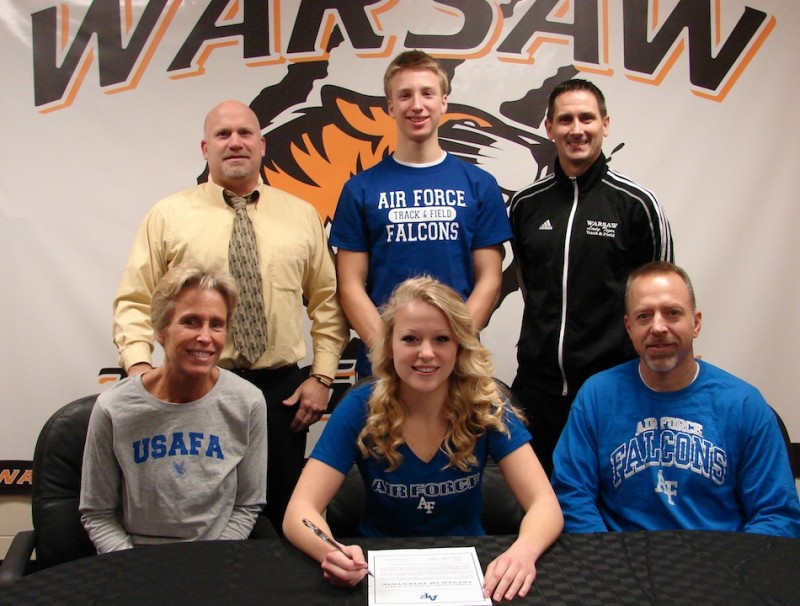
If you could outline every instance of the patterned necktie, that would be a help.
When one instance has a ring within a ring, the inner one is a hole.
[[[246,202],[258,200],[260,191],[256,190],[246,197],[239,197],[226,190],[224,194],[225,200],[237,212],[229,245],[229,271],[237,281],[240,289],[240,300],[233,317],[231,330],[234,347],[252,364],[260,358],[266,349],[267,339],[267,330],[263,299],[262,281],[259,266],[256,238],[252,223],[246,211]]]

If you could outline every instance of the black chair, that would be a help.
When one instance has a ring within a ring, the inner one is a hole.
[[[0,587],[10,584],[25,575],[61,563],[96,554],[96,551],[81,522],[79,508],[83,454],[89,420],[97,395],[82,397],[64,406],[53,414],[41,430],[34,451],[32,493],[32,518],[34,530],[20,532],[14,537],[0,569]],[[277,532],[264,516],[259,516],[249,538],[260,539],[278,538]],[[36,559],[31,559],[35,549]]]
[[[485,468],[482,482],[483,510],[481,518],[483,528],[488,535],[517,535],[524,515],[524,511],[506,482],[497,464],[490,460]],[[516,396],[508,385],[499,379],[495,378],[498,388],[515,408],[522,409]]]
[[[334,537],[358,537],[358,527],[364,515],[364,486],[358,468],[354,465],[346,476],[341,486],[334,497],[330,502],[325,513],[326,520]]]
[[[41,431],[34,449],[32,489],[32,518],[34,530],[19,532],[14,538],[0,568],[0,586],[8,585],[26,574],[64,562],[95,554],[96,550],[82,525],[78,508],[80,492],[82,460],[89,418],[97,395],[91,395],[76,400],[62,407],[51,416]],[[31,559],[35,548],[36,560]]]
[[[498,465],[490,460],[484,469],[481,487],[483,504],[481,519],[482,526],[488,535],[502,535],[517,534],[524,512],[506,482]],[[358,527],[364,515],[364,485],[357,468],[353,466],[346,476],[341,487],[329,504],[326,513],[326,520],[334,536],[341,537],[356,537]],[[495,379],[500,389],[511,402],[516,405],[515,397],[508,386],[500,380]],[[352,389],[371,379],[361,379]]]
[[[793,455],[793,449],[790,437],[787,429],[779,413],[772,407],[773,413],[774,413],[787,449],[791,469],[795,478],[800,477],[800,466],[796,464]]]

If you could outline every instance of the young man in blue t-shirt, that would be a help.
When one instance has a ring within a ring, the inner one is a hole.
[[[499,299],[502,274],[502,244],[512,236],[503,199],[497,181],[484,170],[446,153],[439,144],[438,127],[447,109],[448,77],[440,64],[425,52],[407,51],[397,56],[385,71],[384,83],[389,115],[396,121],[396,151],[375,166],[351,178],[343,187],[331,229],[331,244],[338,247],[337,266],[339,297],[348,319],[363,343],[357,368],[361,376],[371,374],[365,351],[374,344],[380,323],[377,308],[388,299],[394,287],[409,277],[428,274],[453,287],[465,300],[477,332],[485,326]]]

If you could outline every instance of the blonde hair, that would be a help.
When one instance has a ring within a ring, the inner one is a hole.
[[[378,340],[372,351],[371,359],[376,379],[370,399],[367,420],[357,439],[358,446],[363,456],[372,456],[387,460],[389,472],[395,469],[404,461],[397,448],[403,443],[402,428],[405,418],[405,410],[399,399],[400,379],[395,369],[392,357],[392,340],[397,311],[409,302],[424,302],[439,310],[445,315],[458,346],[455,367],[449,379],[449,388],[444,410],[447,426],[442,448],[449,458],[449,465],[467,472],[479,462],[473,451],[479,438],[490,428],[509,436],[509,430],[503,418],[509,411],[522,419],[522,415],[502,392],[493,378],[494,367],[488,350],[481,345],[472,327],[472,319],[463,301],[456,291],[428,275],[407,280],[396,287],[390,299],[381,309],[382,324]]]
[[[215,290],[221,295],[226,304],[226,324],[230,324],[234,311],[239,299],[239,293],[236,281],[228,272],[217,268],[208,269],[195,262],[188,261],[180,263],[169,269],[159,281],[154,291],[151,302],[151,321],[154,331],[158,333],[164,330],[171,321],[177,298],[184,289],[191,287],[196,287],[202,290]]]
[[[421,70],[426,70],[430,71],[436,75],[439,81],[442,95],[447,95],[449,92],[449,80],[447,74],[439,62],[426,52],[418,50],[410,50],[398,54],[392,61],[387,68],[384,75],[384,91],[387,99],[391,99],[391,83],[392,79],[396,73],[404,69]]]

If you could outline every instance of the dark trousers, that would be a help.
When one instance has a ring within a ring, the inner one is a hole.
[[[532,437],[531,444],[546,473],[550,478],[553,468],[553,452],[567,420],[575,395],[564,396],[548,394],[523,380],[518,375],[512,385],[512,390],[519,404],[527,416],[528,422],[528,428]]]
[[[246,369],[234,369],[233,372],[251,382],[263,392],[267,405],[267,430],[268,452],[267,485],[267,503],[262,514],[268,517],[278,534],[282,536],[282,521],[289,499],[302,471],[305,461],[307,430],[295,432],[289,428],[300,405],[288,407],[282,404],[308,376],[308,368],[300,369],[296,364],[282,368],[250,370]]]

